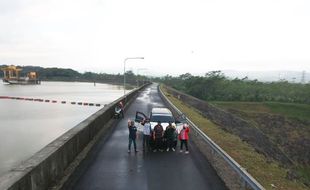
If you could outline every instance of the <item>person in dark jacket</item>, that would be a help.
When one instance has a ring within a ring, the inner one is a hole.
[[[178,132],[176,128],[176,126],[173,122],[172,127],[174,128],[173,141],[173,146],[172,150],[175,151],[177,146],[178,138]]]
[[[135,152],[138,152],[136,143],[137,133],[137,126],[136,128],[135,123],[136,122],[132,121],[129,120],[128,122],[129,136],[128,152],[129,154],[131,151],[131,146],[132,142],[134,144],[134,148]]]
[[[162,126],[160,122],[158,122],[158,124],[154,127],[153,132],[153,138],[155,142],[154,152],[159,151],[157,150],[163,151],[162,148],[162,138],[163,140],[164,131]]]
[[[171,122],[169,122],[169,124],[166,129],[165,132],[165,137],[167,141],[167,149],[166,151],[168,152],[170,150],[176,151],[174,149],[174,143],[173,145],[174,141],[175,127],[174,129]]]

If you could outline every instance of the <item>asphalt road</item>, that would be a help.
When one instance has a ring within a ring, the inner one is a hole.
[[[112,190],[116,189],[153,190],[187,190],[214,189],[216,190],[227,189],[208,162],[191,142],[189,148],[190,154],[179,153],[178,148],[176,152],[152,152],[146,153],[142,152],[142,137],[140,133],[137,143],[139,152],[135,154],[135,152],[127,153],[128,141],[128,136],[127,119],[134,119],[136,111],[140,111],[145,113],[149,113],[153,107],[164,107],[163,103],[158,94],[156,85],[154,84],[144,90],[125,112],[125,118],[121,120],[111,134],[108,139],[102,139],[96,146],[88,159],[75,174],[75,179],[65,188],[68,189],[86,190],[103,189]]]

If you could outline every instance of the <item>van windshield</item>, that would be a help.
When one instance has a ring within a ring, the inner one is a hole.
[[[172,116],[166,115],[152,115],[151,119],[149,120],[152,122],[159,122],[163,123],[174,122],[174,118]]]

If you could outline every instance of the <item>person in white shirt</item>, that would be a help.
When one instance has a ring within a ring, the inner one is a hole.
[[[143,151],[152,151],[150,150],[150,146],[151,130],[151,125],[148,118],[147,120],[146,118],[146,120],[142,122],[143,128]]]

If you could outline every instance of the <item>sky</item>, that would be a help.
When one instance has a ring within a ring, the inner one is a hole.
[[[144,75],[157,75],[166,74],[177,75],[188,72],[195,74],[200,74],[215,70],[264,71],[289,70],[310,72],[310,0],[262,0],[258,1],[246,0],[158,0],[154,1],[144,0],[0,0],[0,64],[31,65],[46,67],[53,67],[70,68],[83,72],[87,71],[111,73],[123,73],[124,59],[128,57],[144,57],[145,59],[133,59],[126,61],[126,69]]]

